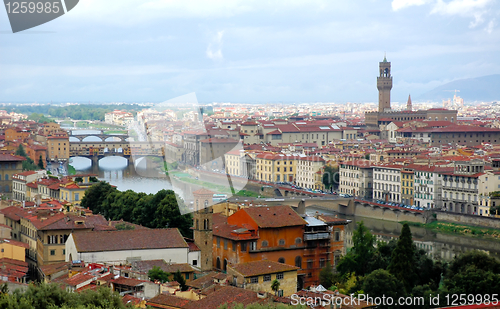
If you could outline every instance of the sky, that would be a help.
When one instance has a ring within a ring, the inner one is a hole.
[[[22,32],[12,33],[6,11],[0,8],[0,102],[160,102],[194,91],[199,102],[265,103],[270,102],[298,103],[321,102],[375,102],[378,98],[376,84],[379,62],[386,56],[392,64],[393,85],[392,102],[405,102],[410,93],[413,98],[449,81],[500,73],[500,0],[303,0],[274,1],[246,0],[80,0],[79,4],[68,13],[48,23]]]

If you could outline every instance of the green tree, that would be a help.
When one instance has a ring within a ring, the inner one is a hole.
[[[20,144],[17,149],[15,153],[15,155],[21,156],[26,158],[28,157],[22,144]]]
[[[416,249],[412,239],[411,231],[408,224],[406,222],[403,226],[402,231],[395,249],[392,253],[391,262],[388,268],[389,272],[393,275],[400,281],[404,284],[406,291],[411,291],[412,286],[415,282],[416,277],[415,266],[415,251]]]
[[[455,258],[450,265],[445,277],[445,285],[450,294],[494,294],[500,292],[500,261],[484,252],[478,251],[471,251]]]
[[[44,165],[43,159],[41,154],[40,154],[38,163],[38,167],[39,169],[43,169],[45,168]]]
[[[82,197],[81,206],[85,208],[89,208],[91,210],[95,213],[101,213],[105,211],[102,209],[102,205],[107,196],[112,192],[117,191],[115,187],[113,187],[108,183],[103,181],[97,183],[93,185],[88,189],[87,189],[83,198]]]
[[[98,182],[99,181],[96,177],[92,176],[90,176],[89,179],[90,182],[95,183],[93,182]]]
[[[75,180],[75,182],[80,183],[84,182],[83,181],[83,178],[81,177],[76,177]]]
[[[272,282],[271,287],[271,288],[275,293],[276,296],[278,291],[279,291],[280,287],[280,282],[276,279]]]
[[[162,270],[160,267],[156,266],[155,266],[150,270],[148,272],[148,276],[151,281],[153,281],[157,280],[161,282],[162,283],[168,282],[171,274]]]
[[[178,272],[174,273],[173,280],[179,283],[182,291],[188,290],[187,289],[186,282],[183,276],[180,271],[181,270],[177,270],[177,271]]]
[[[387,271],[382,269],[379,269],[372,272],[364,278],[362,286],[363,293],[368,296],[373,298],[385,296],[386,298],[390,297],[396,302],[398,298],[405,295],[401,282],[397,278]],[[377,306],[377,308],[400,308],[394,304],[393,306]]]
[[[374,246],[375,238],[365,226],[363,221],[360,221],[357,228],[353,233],[353,247],[350,252],[345,255],[340,261],[336,269],[343,275],[353,272],[360,276],[363,276],[369,272],[369,262],[374,258]]]
[[[327,189],[334,188],[338,186],[339,182],[339,178],[338,167],[334,167],[327,165],[326,165],[324,169],[322,180],[322,182]]]
[[[335,283],[335,276],[333,272],[333,269],[330,264],[331,263],[327,263],[325,267],[321,269],[319,276],[320,282],[321,285],[328,289],[329,288]]]
[[[5,294],[0,296],[0,308],[17,309],[52,309],[56,308],[75,309],[101,309],[108,308],[121,309],[127,308],[122,302],[122,297],[117,293],[112,291],[106,287],[101,287],[96,290],[88,290],[81,293],[74,293],[66,291],[56,284],[42,284],[35,285],[31,283],[24,292],[17,290],[10,294]]]

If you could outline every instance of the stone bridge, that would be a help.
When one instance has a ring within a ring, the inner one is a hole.
[[[72,137],[77,139],[81,142],[85,142],[83,140],[88,137],[95,137],[99,138],[102,142],[107,142],[105,141],[109,138],[116,138],[120,139],[121,142],[126,142],[129,137],[128,135],[110,134],[105,134],[101,129],[100,133],[101,132],[100,134],[81,134],[73,135],[73,131],[68,131],[68,134],[70,138]]]
[[[128,158],[133,161],[134,157],[138,158],[141,157],[159,157],[164,158],[164,143],[158,142],[135,142],[112,141],[108,142],[70,142],[70,157],[85,157],[94,160],[98,160],[107,156],[120,156]]]

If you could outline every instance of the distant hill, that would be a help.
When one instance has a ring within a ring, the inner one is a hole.
[[[494,74],[496,75],[491,75],[474,78],[457,80],[447,83],[421,95],[416,97],[415,100],[424,101],[428,100],[440,102],[444,99],[453,98],[454,92],[444,90],[461,90],[456,94],[464,99],[466,103],[476,101],[500,101],[500,74]]]

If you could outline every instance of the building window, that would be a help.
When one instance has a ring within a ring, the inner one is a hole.
[[[264,276],[263,281],[266,282],[271,281],[271,275],[269,274],[265,275]]]
[[[197,260],[193,260],[192,263],[193,266],[197,266]]]
[[[53,256],[55,255],[55,250],[50,250],[50,255]]]
[[[298,255],[295,259],[295,266],[301,268],[302,268],[302,258],[299,256]]]
[[[302,239],[299,237],[295,239],[295,244],[301,244],[302,243]]]
[[[314,264],[314,261],[311,259],[310,258],[307,262],[307,267],[308,269],[312,269]]]
[[[258,276],[255,276],[253,277],[250,278],[250,283],[258,283]]]
[[[235,241],[232,241],[232,251],[236,251],[237,245]]]
[[[326,266],[325,259],[323,258],[321,258],[319,264],[320,268],[324,268]]]
[[[224,249],[227,250],[228,248],[228,240],[226,239],[224,239]]]
[[[79,201],[79,193],[75,193],[75,201]]]
[[[282,273],[277,273],[276,275],[276,279],[280,280],[284,278],[284,273],[280,272]]]
[[[279,245],[282,246],[286,245],[285,244],[285,240],[284,239],[280,239],[279,241]]]
[[[250,250],[254,250],[253,251],[257,250],[257,243],[258,242],[254,241],[250,243]]]
[[[285,263],[285,259],[282,257],[281,256],[278,260],[278,262],[284,264]]]
[[[268,241],[264,240],[263,240],[261,244],[262,247],[267,247],[268,245]]]
[[[247,243],[245,242],[241,242],[241,250],[242,252],[246,252],[247,250]]]
[[[220,248],[220,239],[221,238],[217,237],[217,248]]]

